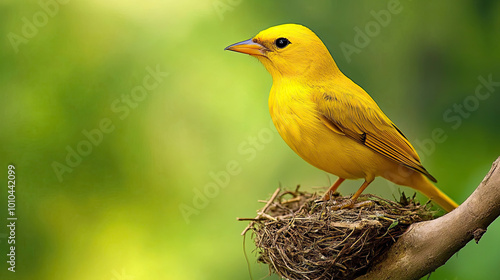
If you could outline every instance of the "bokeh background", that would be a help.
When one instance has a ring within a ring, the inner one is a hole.
[[[337,178],[308,165],[290,150],[270,124],[267,101],[272,79],[255,58],[222,50],[228,45],[249,38],[268,27],[284,23],[301,23],[313,29],[328,47],[342,71],[369,92],[384,111],[403,131],[420,152],[425,166],[439,181],[438,186],[458,202],[463,202],[481,181],[499,155],[500,88],[498,84],[481,90],[481,100],[475,93],[481,77],[500,83],[500,3],[496,1],[331,1],[250,1],[246,0],[172,1],[149,0],[96,1],[25,1],[3,0],[0,5],[0,155],[2,167],[0,205],[0,279],[103,279],[107,280],[144,279],[250,279],[240,234],[246,225],[235,217],[253,217],[262,204],[256,201],[267,198],[280,184],[291,189],[300,184],[307,190],[327,186]],[[430,279],[497,279],[500,260],[500,221],[495,221],[477,246],[472,242],[431,275]],[[16,166],[16,273],[7,272],[7,164]],[[413,193],[412,189],[396,187],[378,178],[366,191],[390,198],[402,191]],[[257,264],[251,241],[247,240],[248,257],[254,280],[267,276],[267,267]],[[355,192],[361,181],[345,182],[340,190],[345,194]],[[431,140],[435,129],[443,130],[446,140]],[[377,21],[389,8],[399,11]],[[358,29],[368,37],[361,40]]]

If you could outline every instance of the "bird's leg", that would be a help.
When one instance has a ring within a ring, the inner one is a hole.
[[[366,188],[373,180],[367,181],[365,179],[365,181],[355,194],[349,199],[346,200],[339,204],[335,207],[336,209],[353,208],[357,199]],[[358,206],[363,207],[365,203],[366,202],[361,202]]]
[[[333,194],[340,185],[345,179],[339,177],[337,180],[329,189],[324,195],[322,199],[323,201],[327,201],[330,200],[331,194]]]
[[[366,188],[373,180],[369,181],[366,181],[365,179],[365,181],[355,194],[351,197],[352,202],[354,203],[361,194]]]

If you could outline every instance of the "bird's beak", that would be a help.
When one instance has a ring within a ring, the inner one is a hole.
[[[253,38],[248,40],[244,41],[233,44],[225,48],[225,50],[229,50],[246,54],[258,56],[265,56],[268,49],[260,44],[258,43],[253,42]]]

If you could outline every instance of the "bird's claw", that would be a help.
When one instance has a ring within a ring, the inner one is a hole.
[[[355,205],[353,200],[351,199],[347,199],[337,204],[332,207],[332,210],[339,210],[343,209],[348,208],[352,209],[354,206]]]
[[[372,201],[363,201],[355,203],[356,202],[351,199],[347,199],[337,204],[332,207],[332,210],[339,210],[349,208],[349,209],[367,207],[371,206],[375,203]]]
[[[375,203],[374,201],[368,200],[366,201],[362,201],[355,204],[354,204],[353,208],[369,207],[374,205]]]

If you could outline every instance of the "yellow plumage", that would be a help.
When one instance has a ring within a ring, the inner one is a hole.
[[[401,132],[381,110],[372,98],[360,87],[343,74],[338,68],[329,52],[320,39],[310,30],[304,26],[293,24],[286,24],[265,29],[252,39],[231,45],[225,49],[249,54],[259,59],[274,78],[269,100],[269,107],[272,119],[279,133],[287,144],[300,156],[315,167],[338,176],[339,179],[326,194],[325,198],[341,184],[344,179],[365,179],[364,183],[352,198],[353,202],[376,176],[381,176],[397,184],[411,187],[420,191],[433,200],[446,210],[450,211],[457,207],[456,203],[434,186],[429,180],[436,181],[421,164],[415,149]]]

